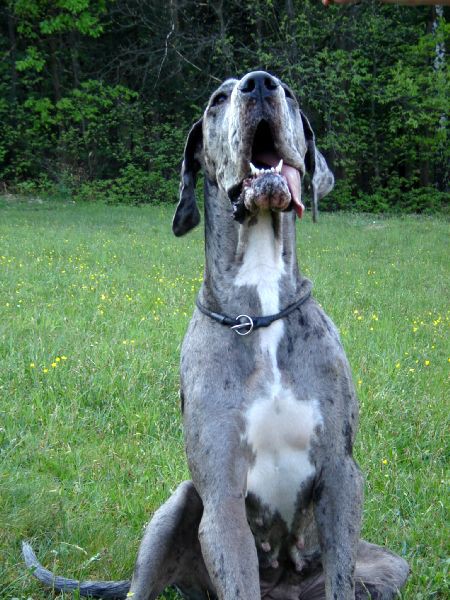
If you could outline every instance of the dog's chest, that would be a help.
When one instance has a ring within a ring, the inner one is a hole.
[[[274,514],[278,512],[290,530],[294,523],[294,518],[298,505],[299,496],[311,482],[315,473],[315,469],[310,457],[311,444],[322,421],[318,402],[314,400],[301,400],[295,397],[291,389],[282,386],[276,376],[261,395],[256,395],[251,401],[245,413],[245,421],[246,427],[245,440],[251,451],[253,459],[247,475],[247,491],[253,494]]]
[[[315,471],[310,458],[310,450],[317,428],[323,423],[317,400],[296,397],[294,390],[289,387],[278,367],[277,356],[278,347],[285,333],[285,323],[279,319],[266,329],[259,330],[255,335],[255,360],[256,368],[250,379],[249,388],[249,402],[245,411],[245,442],[249,447],[253,458],[248,472],[247,491],[253,494],[274,514],[278,512],[290,530],[292,526],[300,494],[305,484],[311,481]],[[279,285],[284,272],[284,266],[270,223],[260,219],[248,238],[243,263],[236,281],[237,286],[254,286],[259,296],[263,314],[276,314],[279,310]]]

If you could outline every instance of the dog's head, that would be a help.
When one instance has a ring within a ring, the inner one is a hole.
[[[275,77],[261,70],[247,74],[241,80],[233,79],[226,80],[211,96],[203,116],[191,129],[186,144],[181,176],[180,199],[173,222],[173,232],[179,237],[200,223],[200,215],[195,202],[195,182],[198,171],[203,167],[206,178],[224,192],[231,202],[235,218],[241,222],[247,213],[254,213],[260,210],[289,210],[293,208],[300,217],[304,209],[301,200],[301,178],[307,169],[312,176],[314,169],[315,143],[312,129],[290,88]]]

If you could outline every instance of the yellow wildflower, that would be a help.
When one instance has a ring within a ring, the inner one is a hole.
[[[34,362],[31,362],[29,366],[31,367],[29,368],[35,368],[35,366],[36,366]]]
[[[52,362],[51,364],[52,368],[56,368],[57,367],[57,363],[56,362]]]
[[[430,364],[430,360],[425,360],[424,364],[426,365],[424,366],[429,366]]]
[[[384,458],[382,461],[383,466],[384,465],[387,465],[388,463],[387,459]]]

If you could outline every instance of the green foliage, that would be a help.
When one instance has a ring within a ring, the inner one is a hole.
[[[20,193],[26,188],[36,193],[43,192],[60,196],[64,193],[77,199],[98,199],[113,203],[121,202],[134,204],[172,200],[176,197],[178,184],[177,180],[180,164],[180,151],[183,146],[184,132],[168,124],[149,126],[144,123],[143,109],[137,93],[123,86],[107,86],[98,81],[86,81],[55,103],[49,98],[28,98],[20,108],[22,112],[19,131],[11,130],[0,147],[6,157],[9,152],[15,158],[4,171],[4,175],[27,173],[32,176],[28,186],[14,185]],[[49,188],[48,179],[42,187],[42,167],[55,184]],[[43,158],[40,150],[46,140],[48,155]],[[22,146],[23,152],[7,146],[8,140],[11,145]]]
[[[86,81],[55,104],[55,122],[60,128],[58,155],[64,169],[68,168],[79,174],[80,180],[90,179],[95,176],[100,178],[110,176],[121,166],[125,165],[132,157],[132,149],[141,125],[141,115],[136,93],[123,86],[107,86],[98,81]]]
[[[26,51],[25,56],[21,60],[17,60],[15,64],[17,71],[22,72],[31,69],[35,70],[36,72],[40,72],[44,69],[45,63],[45,59],[41,52],[34,46],[29,46]]]
[[[10,0],[10,11],[18,18],[17,27],[19,32],[29,39],[39,38],[41,33],[45,36],[63,32],[76,31],[94,38],[100,36],[103,31],[103,26],[100,20],[106,9],[106,0],[59,0],[55,2],[51,0]]]
[[[3,12],[5,18],[0,26],[0,51],[6,59],[0,63],[0,118],[3,130],[0,139],[0,182],[12,189],[27,179],[37,186],[44,173],[59,194],[62,189],[75,197],[104,198],[113,203],[174,200],[184,139],[191,123],[199,117],[208,95],[219,80],[261,67],[275,73],[292,85],[312,122],[319,145],[335,173],[338,184],[333,194],[322,202],[323,209],[384,210],[433,210],[442,205],[450,183],[450,147],[448,135],[449,64],[444,52],[450,38],[447,10],[440,19],[432,7],[411,9],[389,6],[373,1],[326,10],[318,0],[248,0],[226,3],[172,3],[107,0],[9,0]]]
[[[129,164],[121,169],[118,177],[112,180],[96,180],[82,184],[74,196],[74,200],[89,201],[103,201],[110,204],[130,204],[135,205],[149,203],[160,203],[176,197],[177,187],[174,179],[169,180],[164,178],[158,171],[150,171]]]
[[[354,192],[346,181],[338,181],[332,194],[321,200],[321,211],[343,210],[357,212],[390,213],[412,212],[417,213],[425,213],[444,212],[448,211],[450,198],[448,193],[442,192],[433,187],[418,187],[409,190],[406,182],[400,178],[394,177],[390,179],[388,188],[377,187],[373,193]]]

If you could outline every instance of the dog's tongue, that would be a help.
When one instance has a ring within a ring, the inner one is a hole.
[[[301,219],[304,211],[304,206],[301,200],[301,180],[299,171],[293,167],[283,163],[282,174],[286,179],[292,198],[294,204],[294,208],[299,218]],[[276,167],[280,161],[280,159],[275,153],[269,152],[263,152],[255,155],[254,157],[255,161],[265,164],[271,167]]]

